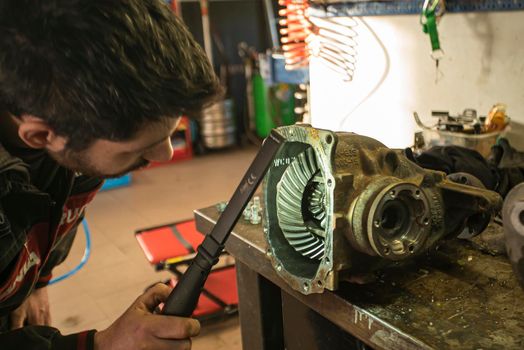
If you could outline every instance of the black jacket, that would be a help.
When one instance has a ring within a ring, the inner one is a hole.
[[[57,328],[40,326],[27,326],[15,331],[9,331],[8,314],[20,305],[30,294],[32,290],[46,285],[51,277],[52,269],[64,260],[70,249],[79,223],[83,217],[86,205],[91,201],[102,183],[100,179],[77,176],[71,171],[60,166],[44,152],[22,149],[12,149],[8,151],[0,144],[0,348],[4,350],[13,349],[93,349],[94,330],[66,336],[61,335]]]

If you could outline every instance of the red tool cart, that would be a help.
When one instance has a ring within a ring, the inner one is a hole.
[[[135,231],[135,236],[147,259],[157,270],[170,270],[175,276],[166,283],[174,286],[192,260],[199,244],[203,241],[204,235],[197,231],[194,220],[187,220],[171,224],[139,230]],[[206,282],[197,307],[192,316],[200,321],[205,321],[238,313],[238,297],[236,275],[234,263],[225,263],[211,272]]]

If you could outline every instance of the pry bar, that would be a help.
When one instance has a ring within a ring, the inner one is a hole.
[[[284,139],[276,130],[272,130],[260,149],[216,224],[197,249],[197,253],[189,267],[182,276],[164,304],[162,314],[189,317],[195,309],[202,289],[213,266],[217,263],[226,241],[250,199],[259,185],[281,145]]]

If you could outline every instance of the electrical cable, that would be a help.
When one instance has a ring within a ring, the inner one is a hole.
[[[84,231],[86,241],[86,245],[83,256],[79,264],[74,268],[68,272],[62,275],[52,279],[49,281],[48,285],[52,285],[68,278],[77,273],[87,262],[90,256],[91,250],[91,234],[85,218],[82,220],[82,224]]]
[[[390,57],[386,47],[380,38],[367,22],[361,18],[358,19],[364,24],[376,40],[379,45],[383,51],[386,60],[385,65],[384,71],[379,81],[367,95],[349,112],[346,114],[339,124],[339,129],[342,129],[344,124],[346,123],[350,116],[376,92],[384,82],[389,73],[390,69]]]

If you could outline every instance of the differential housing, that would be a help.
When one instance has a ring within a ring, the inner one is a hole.
[[[286,139],[269,169],[264,182],[265,218],[265,237],[268,243],[268,254],[277,273],[295,289],[305,294],[322,292],[325,288],[336,291],[340,280],[350,275],[372,271],[388,262],[401,261],[425,252],[440,239],[458,236],[472,236],[484,230],[492,215],[500,209],[502,202],[500,196],[495,192],[454,182],[448,179],[444,173],[421,168],[409,160],[399,151],[390,149],[374,139],[356,134],[316,129],[305,124],[277,128],[278,132]]]

